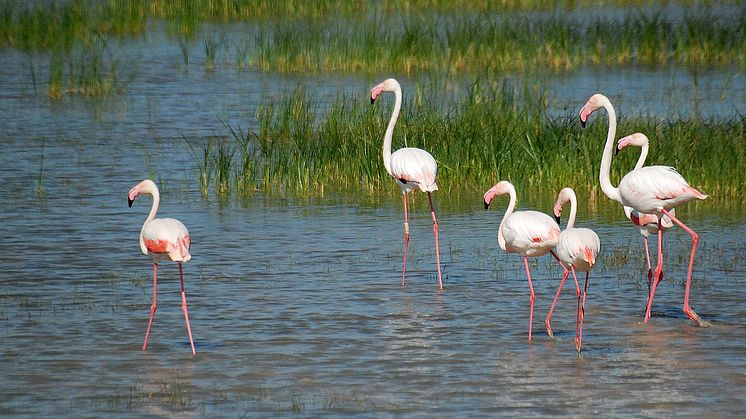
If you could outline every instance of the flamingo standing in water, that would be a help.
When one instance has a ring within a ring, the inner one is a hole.
[[[178,263],[179,267],[181,286],[182,308],[193,355],[196,354],[189,321],[183,276],[182,263],[190,260],[190,235],[184,224],[173,218],[155,218],[159,205],[159,190],[153,181],[146,179],[135,186],[128,192],[128,205],[131,207],[136,198],[143,193],[152,195],[152,206],[149,214],[142,227],[140,234],[140,246],[143,254],[152,256],[154,281],[153,288],[153,301],[150,311],[150,316],[142,351],[146,351],[150,330],[157,307],[157,278],[158,264],[161,259],[169,259]]]
[[[528,210],[514,212],[516,204],[516,192],[514,186],[509,181],[500,181],[484,194],[484,204],[486,210],[495,196],[499,195],[508,194],[510,198],[509,204],[498,229],[498,242],[501,248],[507,252],[520,254],[523,258],[530,290],[530,313],[528,337],[530,343],[532,335],[532,325],[535,296],[528,264],[528,257],[536,257],[551,253],[559,262],[559,260],[552,250],[557,244],[560,233],[559,225],[548,215],[540,212]]]
[[[699,235],[675,217],[670,210],[679,205],[694,200],[704,200],[708,196],[690,186],[686,181],[674,168],[666,166],[645,166],[627,173],[621,180],[617,188],[610,183],[610,169],[616,129],[616,114],[608,98],[601,94],[596,94],[590,97],[579,113],[580,122],[584,125],[591,114],[602,107],[606,109],[609,119],[609,127],[600,167],[599,179],[602,191],[610,198],[641,213],[655,214],[658,221],[658,259],[654,274],[654,280],[650,292],[644,322],[647,323],[650,317],[652,303],[656,289],[663,277],[662,236],[663,228],[662,221],[663,215],[667,216],[677,225],[683,229],[693,238],[684,297],[683,311],[694,322],[701,326],[709,325],[689,306],[689,296],[693,266]]]
[[[438,237],[438,224],[433,205],[431,193],[439,189],[436,183],[437,167],[436,162],[432,155],[423,149],[407,147],[399,149],[392,154],[391,149],[393,133],[401,109],[402,95],[401,87],[397,80],[392,78],[384,81],[373,88],[371,92],[371,105],[380,94],[386,92],[393,92],[395,97],[394,108],[384,136],[383,153],[384,165],[387,171],[396,181],[402,189],[402,195],[404,211],[404,247],[403,254],[402,287],[405,283],[406,266],[409,236],[408,214],[406,194],[411,191],[417,189],[427,193],[430,206],[433,223],[438,280],[438,288],[442,290],[442,285]]]
[[[566,227],[560,234],[556,248],[556,253],[564,269],[564,274],[545,322],[548,335],[553,336],[550,324],[551,316],[569,273],[567,266],[570,267],[575,282],[578,301],[576,320],[576,330],[575,343],[577,352],[581,353],[582,337],[582,331],[584,316],[584,310],[590,270],[594,265],[600,249],[600,241],[598,236],[593,230],[586,228],[574,228],[574,224],[577,210],[577,200],[575,192],[569,187],[561,190],[553,210],[558,225],[564,204],[570,202],[570,212]],[[582,294],[582,304],[581,301],[581,293],[575,271],[586,272],[585,284]]]
[[[658,217],[654,214],[647,214],[641,213],[628,206],[624,206],[624,211],[626,216],[635,226],[639,227],[639,231],[643,238],[648,272],[647,278],[648,282],[648,296],[649,298],[653,276],[648,243],[649,234],[658,234]],[[636,164],[634,170],[641,168],[645,164],[649,149],[649,141],[647,136],[641,133],[637,133],[618,139],[616,154],[627,146],[634,146],[641,147],[641,152]],[[674,223],[668,216],[662,215],[661,224],[664,232],[673,227]],[[675,209],[671,208],[670,212],[675,216]]]

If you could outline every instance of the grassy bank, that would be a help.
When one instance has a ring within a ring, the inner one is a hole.
[[[555,190],[570,185],[580,193],[593,197],[601,197],[597,181],[600,159],[608,125],[603,113],[585,129],[580,128],[575,112],[559,117],[550,116],[542,98],[504,85],[474,84],[469,92],[446,110],[438,108],[419,91],[405,102],[394,137],[393,148],[412,146],[429,150],[439,164],[438,184],[443,194],[483,191],[499,179],[508,179],[526,189]],[[201,170],[200,183],[206,193],[211,185],[220,193],[248,194],[259,191],[300,196],[321,196],[334,193],[393,194],[401,193],[384,169],[381,152],[383,135],[392,107],[391,97],[373,106],[367,105],[368,97],[339,98],[328,110],[319,115],[320,103],[301,89],[285,100],[265,105],[259,113],[259,132],[249,133],[230,130],[228,140],[209,144],[193,155]],[[738,163],[746,160],[746,119],[718,120],[684,119],[660,120],[649,117],[622,117],[618,130],[619,136],[639,131],[647,133],[652,143],[648,164],[674,165],[693,185],[712,195],[714,199],[742,198],[746,175]],[[616,183],[635,163],[638,153],[626,150],[614,159],[612,179]]]
[[[0,45],[26,49],[69,49],[77,45],[89,45],[102,37],[139,35],[147,32],[149,20],[166,20],[178,36],[197,34],[203,22],[252,22],[259,31],[254,47],[260,67],[275,71],[374,71],[382,69],[399,73],[446,68],[453,71],[537,69],[569,70],[585,64],[649,64],[746,65],[746,9],[733,7],[734,14],[684,1],[681,15],[633,8],[613,10],[608,8],[606,13],[567,13],[579,10],[597,11],[600,6],[657,5],[661,2],[619,0],[602,2],[580,1],[562,2],[506,0],[482,2],[474,0],[347,1],[343,0],[289,1],[251,0],[218,1],[214,0],[161,2],[71,0],[64,2],[32,2],[28,4],[7,1],[0,3]]]

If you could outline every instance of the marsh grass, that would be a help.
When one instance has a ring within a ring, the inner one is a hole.
[[[600,159],[608,125],[604,115],[594,116],[588,128],[581,129],[574,113],[554,117],[547,112],[546,98],[530,89],[500,84],[474,83],[465,96],[448,105],[431,105],[438,102],[418,88],[411,99],[405,100],[393,140],[393,149],[406,146],[424,148],[435,157],[439,165],[438,182],[441,193],[457,201],[460,194],[482,192],[500,179],[508,179],[526,190],[556,191],[567,185],[590,197],[587,205],[592,207],[603,199],[597,181]],[[399,194],[383,165],[381,151],[383,134],[391,112],[392,102],[386,96],[374,106],[366,105],[367,99],[338,97],[323,112],[319,100],[300,88],[287,98],[262,106],[258,112],[258,131],[254,133],[231,131],[232,143],[205,153],[217,162],[213,176],[221,176],[222,185],[235,185],[234,190],[241,195],[255,190],[271,193],[301,196],[323,196],[329,193],[369,195]],[[645,116],[625,116],[620,119],[618,134],[646,132],[653,142],[648,163],[674,165],[691,183],[716,199],[743,198],[742,186],[746,181],[746,175],[739,165],[746,157],[746,119],[710,120],[677,118],[666,121]],[[615,157],[611,177],[615,183],[633,166],[638,154],[624,151]]]
[[[259,67],[265,71],[296,72],[356,72],[375,73],[383,71],[410,74],[423,72],[496,74],[500,72],[533,70],[570,71],[586,65],[607,66],[630,65],[667,65],[676,64],[717,66],[736,65],[746,69],[746,9],[721,18],[711,12],[698,9],[679,18],[657,12],[650,15],[637,11],[625,12],[621,18],[600,16],[582,18],[558,13],[547,15],[511,15],[433,16],[378,17],[364,24],[354,20],[333,19],[323,23],[278,22],[269,33],[258,33],[256,40]]]
[[[460,72],[544,69],[567,71],[583,65],[668,64],[672,63],[719,66],[735,64],[746,68],[746,9],[734,8],[734,13],[722,13],[692,1],[680,1],[684,16],[672,16],[661,9],[661,2],[628,0],[551,2],[543,0],[448,1],[442,0],[413,0],[405,2],[393,0],[323,0],[313,1],[234,0],[118,1],[73,0],[64,2],[33,2],[29,4],[7,1],[0,3],[0,44],[28,50],[42,49],[69,51],[77,46],[94,44],[99,37],[139,36],[148,30],[148,20],[164,20],[174,36],[192,39],[202,32],[200,25],[205,22],[250,22],[258,31],[253,43],[257,64],[264,70],[291,72],[319,71],[374,72],[383,70],[409,74],[420,71],[445,70]],[[652,6],[646,10],[631,8],[621,13],[580,15],[568,13],[579,9],[629,5]],[[209,59],[213,51],[211,34],[207,33],[203,42]],[[249,51],[242,47],[236,54],[237,62],[245,62]],[[517,11],[538,13],[511,13]]]
[[[219,52],[222,48],[224,44],[224,42],[212,36],[204,40],[203,44],[205,53],[205,61],[204,66],[207,71],[213,71],[215,68],[217,56]]]
[[[118,92],[120,81],[118,75],[116,60],[106,54],[106,42],[102,41],[90,47],[77,48],[69,52],[56,52],[51,54],[49,68],[49,81],[47,93],[51,98],[58,99],[66,95],[76,95],[90,97],[107,96]],[[35,73],[32,68],[32,79],[36,79]]]
[[[213,143],[211,139],[209,140],[200,147],[187,137],[183,137],[187,144],[191,155],[198,171],[198,184],[200,192],[204,195],[208,194],[212,176],[214,163],[211,157],[212,145]]]
[[[45,142],[42,142],[41,147],[40,155],[39,172],[37,178],[37,185],[35,189],[35,194],[40,197],[45,196],[44,179],[44,164],[45,158],[44,156]]]

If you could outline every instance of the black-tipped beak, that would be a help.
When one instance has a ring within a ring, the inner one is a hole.
[[[559,227],[560,226],[561,226],[560,220],[560,216],[555,215],[555,217],[554,217]]]
[[[619,155],[618,154],[620,151],[621,150],[617,147],[616,149],[615,147],[615,155]]]
[[[128,197],[128,206],[131,207],[132,207],[132,205],[134,201],[135,200],[133,200]]]
[[[375,100],[375,98],[371,97],[370,99],[370,103],[373,104],[374,104]]]
[[[486,211],[489,207],[489,203],[485,201],[484,202],[484,208]]]
[[[580,121],[582,129],[583,128],[587,127],[586,126],[586,122],[588,122],[581,119]]]

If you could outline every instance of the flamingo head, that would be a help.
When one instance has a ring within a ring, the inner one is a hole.
[[[560,224],[560,219],[563,209],[564,205],[568,202],[570,202],[572,198],[575,194],[571,188],[567,187],[561,190],[559,194],[556,202],[553,209],[553,213],[556,221],[559,226]]]
[[[488,209],[490,204],[494,197],[499,195],[508,194],[512,191],[515,191],[514,186],[510,182],[506,181],[500,181],[487,191],[484,195],[484,205],[485,209]]]
[[[580,122],[583,127],[586,125],[588,117],[594,112],[604,105],[609,100],[603,94],[597,93],[590,97],[586,103],[581,109],[579,113]]]
[[[401,89],[400,85],[396,79],[391,78],[382,82],[376,86],[371,90],[371,95],[370,99],[372,105],[379,95],[384,92],[393,92]]]
[[[638,132],[619,139],[616,149],[616,154],[618,154],[620,150],[627,146],[632,146],[643,147],[649,143],[648,137],[644,134]]]
[[[154,191],[157,193],[158,189],[154,182],[148,179],[145,179],[130,189],[128,193],[128,206],[131,207],[135,200],[139,195],[143,193],[152,195]]]

